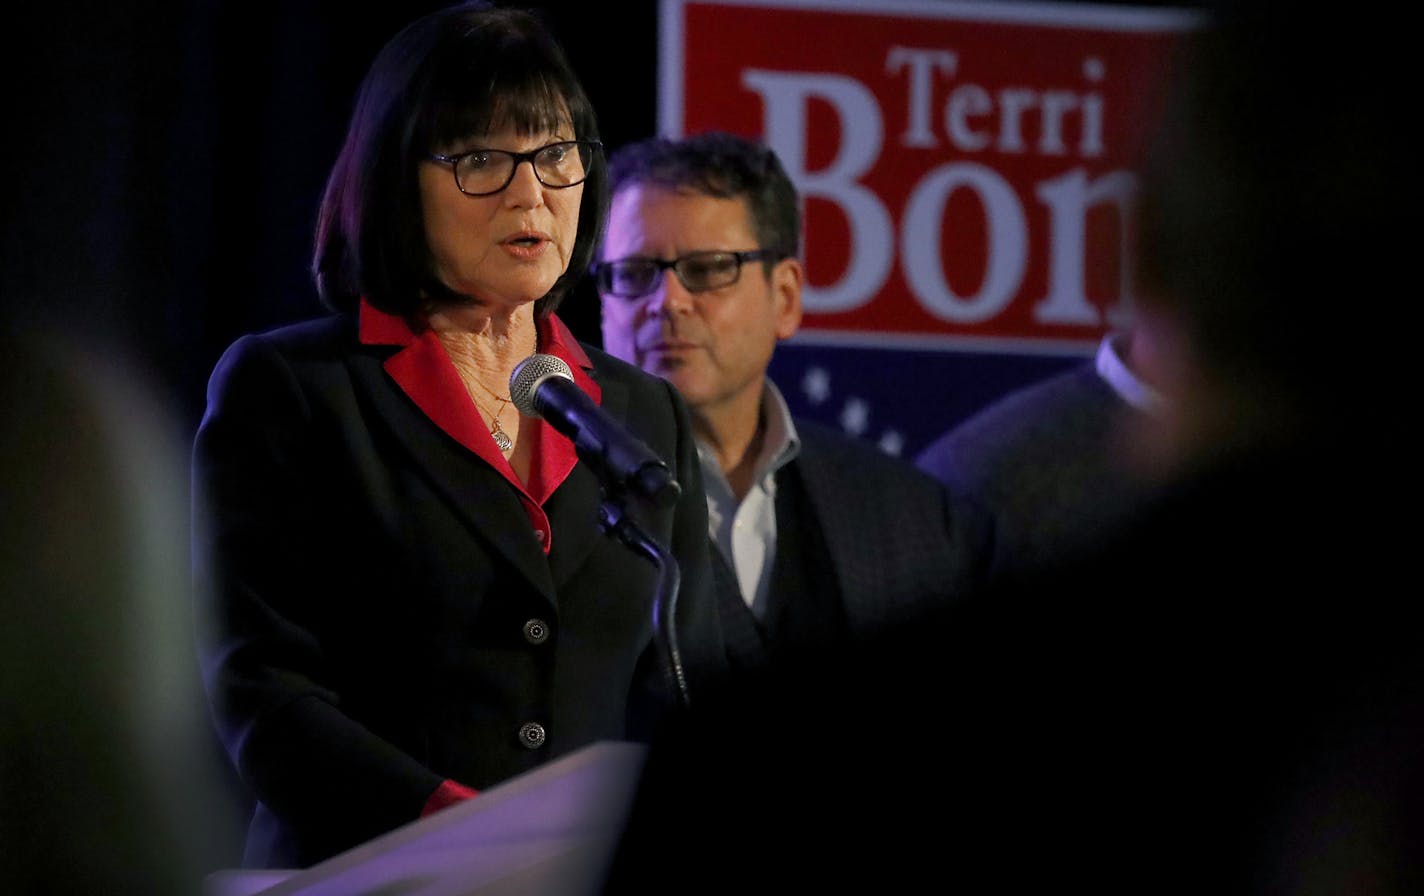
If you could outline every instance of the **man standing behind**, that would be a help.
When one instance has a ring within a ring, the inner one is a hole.
[[[1022,575],[1102,539],[1143,501],[1154,485],[1147,461],[1136,444],[1164,409],[1164,397],[1153,387],[1155,354],[1148,331],[1140,327],[1125,327],[1104,337],[1094,359],[1005,395],[941,435],[920,453],[914,463],[957,493],[971,498],[992,515],[995,537],[992,570],[995,575]]]
[[[738,136],[712,132],[680,141],[652,139],[625,146],[610,158],[612,207],[596,273],[605,350],[673,383],[691,408],[707,494],[711,535],[717,549],[723,622],[734,664],[752,669],[790,651],[837,649],[890,623],[957,598],[975,585],[987,554],[988,528],[974,507],[951,497],[935,480],[875,447],[807,420],[793,420],[777,387],[765,374],[776,344],[799,329],[804,270],[797,257],[800,235],[799,200],[774,152]]]

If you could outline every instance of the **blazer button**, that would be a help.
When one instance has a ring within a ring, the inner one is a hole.
[[[548,625],[542,619],[534,618],[525,622],[523,626],[523,633],[525,638],[530,644],[537,645],[541,644],[548,640],[550,632]]]
[[[518,734],[521,744],[528,749],[533,750],[542,747],[546,740],[546,733],[544,727],[538,723],[532,722],[526,722],[520,728]]]

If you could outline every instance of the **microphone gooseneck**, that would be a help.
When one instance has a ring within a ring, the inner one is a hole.
[[[680,583],[680,571],[673,553],[641,529],[634,515],[626,511],[623,500],[630,494],[659,507],[670,507],[682,493],[679,485],[662,459],[580,390],[567,363],[555,356],[535,353],[516,366],[510,378],[510,399],[522,415],[543,419],[573,441],[580,458],[592,468],[602,483],[604,495],[598,520],[605,532],[652,562],[659,573],[652,605],[652,625],[656,641],[680,705],[685,708],[690,700],[676,632],[676,609]]]

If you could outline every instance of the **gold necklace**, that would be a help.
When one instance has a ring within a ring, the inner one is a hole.
[[[499,414],[505,409],[503,404],[499,405],[496,413],[492,413],[477,401],[471,396],[478,409],[491,418],[492,423],[490,433],[495,443],[502,453],[508,453],[514,445],[511,437],[503,430],[499,420]],[[512,399],[500,399],[496,396],[497,400],[508,403]]]
[[[499,420],[499,416],[507,405],[512,402],[512,397],[502,397],[488,388],[485,384],[476,377],[469,377],[499,403],[496,412],[492,414],[480,404],[471,393],[471,397],[478,409],[490,417],[492,421],[491,435],[495,443],[502,453],[507,453],[511,450],[513,442],[510,436],[503,430]]]
[[[513,440],[502,428],[499,419],[506,405],[512,403],[512,397],[501,397],[482,382],[476,374],[465,378],[468,391],[468,383],[473,381],[498,402],[496,412],[492,414],[480,404],[471,391],[470,396],[478,409],[490,417],[492,422],[490,433],[495,443],[502,453],[508,453],[513,445]]]
[[[475,383],[497,401],[503,403],[510,403],[513,399],[509,397],[502,397],[492,390],[487,387],[483,382],[476,377],[471,377]]]

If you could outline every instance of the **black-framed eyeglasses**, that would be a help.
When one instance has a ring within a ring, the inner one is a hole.
[[[592,266],[597,288],[601,294],[630,299],[643,297],[655,291],[661,281],[663,271],[671,268],[688,292],[701,292],[733,285],[738,281],[743,263],[755,261],[780,261],[787,254],[770,248],[745,251],[708,251],[694,252],[672,259],[634,257],[599,262]]]
[[[528,161],[537,178],[544,186],[559,189],[575,186],[586,180],[602,147],[600,141],[559,141],[525,152],[483,148],[451,155],[431,154],[429,159],[451,166],[459,191],[471,196],[486,196],[503,191],[512,180],[519,164]]]

